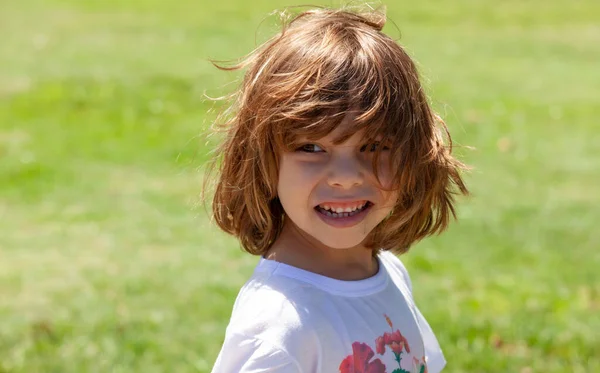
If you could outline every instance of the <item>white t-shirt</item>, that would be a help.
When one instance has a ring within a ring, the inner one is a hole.
[[[447,364],[436,338],[427,322],[414,304],[410,279],[401,261],[389,251],[378,254],[379,272],[371,278],[357,281],[343,281],[330,278],[274,261],[261,258],[252,276],[241,289],[235,302],[223,345],[212,371],[214,373],[350,373],[437,373]]]

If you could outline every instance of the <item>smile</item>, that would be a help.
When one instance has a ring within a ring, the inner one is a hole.
[[[327,210],[320,206],[317,206],[314,208],[320,218],[326,223],[331,226],[339,228],[351,227],[361,222],[366,216],[373,205],[373,203],[367,201],[363,206],[353,211],[349,212],[342,212],[338,213]]]

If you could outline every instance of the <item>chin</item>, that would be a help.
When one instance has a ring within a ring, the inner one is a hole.
[[[320,242],[334,250],[339,250],[350,249],[360,245],[363,240],[359,239],[351,240],[345,239],[347,240],[334,240],[328,239],[330,240],[319,240]],[[343,235],[343,233],[340,234]]]

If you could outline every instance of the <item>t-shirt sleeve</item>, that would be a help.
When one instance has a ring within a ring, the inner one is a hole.
[[[417,306],[415,305],[416,316],[421,329],[425,350],[425,354],[427,359],[428,373],[438,373],[445,367],[446,361],[436,337],[431,327]],[[408,288],[412,295],[412,284],[406,267],[400,262],[400,266]]]
[[[435,335],[430,326],[418,308],[416,308],[416,311],[419,324],[422,331],[422,336],[424,344],[426,359],[427,359],[428,373],[438,373],[446,366],[446,360]]]
[[[431,327],[417,306],[415,304],[415,311],[418,323],[422,333],[423,343],[424,341],[425,354],[427,361],[428,373],[439,373],[446,366],[446,360],[435,335]],[[415,301],[412,298],[412,283],[408,271],[399,258],[388,252],[389,260],[396,265],[395,266],[401,274],[407,289],[409,290],[411,297],[411,301]]]
[[[302,373],[298,364],[288,353],[266,341],[236,333],[232,333],[231,335],[227,335],[221,350],[213,368],[212,373]]]

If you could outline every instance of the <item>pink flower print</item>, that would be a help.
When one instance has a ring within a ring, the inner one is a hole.
[[[382,363],[380,359],[375,359],[374,361],[370,361],[375,355],[372,349],[365,343],[354,342],[352,345],[353,353],[352,355],[348,355],[342,362],[339,367],[340,373],[386,373],[385,365]]]
[[[375,342],[376,344],[376,350],[379,355],[383,355],[385,352],[385,341],[383,337],[381,336],[377,338]]]
[[[387,346],[395,353],[399,355],[404,351],[410,354],[410,348],[407,339],[401,334],[399,330],[397,330],[391,333],[386,332],[383,336],[378,337],[376,340],[376,350],[378,354],[383,355],[385,352],[385,347]]]

